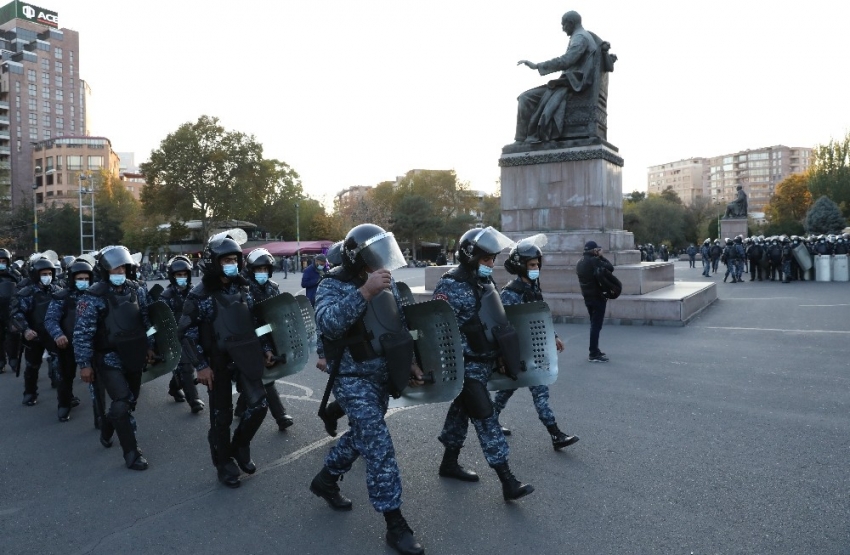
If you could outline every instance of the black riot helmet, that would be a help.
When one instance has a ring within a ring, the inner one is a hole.
[[[7,267],[8,270],[8,265],[11,264],[11,260],[12,256],[10,251],[7,249],[3,248],[1,249],[0,250],[0,259],[6,259]]]
[[[213,236],[207,244],[202,254],[201,265],[205,275],[219,277],[223,276],[223,269],[219,261],[223,256],[230,255],[236,255],[238,259],[237,262],[237,271],[241,272],[243,268],[243,255],[241,246],[229,233],[225,232]]]
[[[192,263],[188,257],[184,255],[178,255],[173,257],[167,262],[166,269],[169,281],[173,286],[177,287],[175,275],[178,272],[188,272],[188,277],[187,286],[191,286],[192,271],[193,267]]]
[[[274,257],[266,248],[258,248],[251,251],[246,258],[246,268],[252,271],[262,266],[268,266],[268,276],[270,279],[274,271],[275,261]]]
[[[347,234],[342,247],[342,263],[345,268],[358,274],[367,267],[373,271],[383,269],[391,271],[406,266],[407,263],[397,243],[393,234],[374,224],[361,224],[351,229]]]
[[[338,241],[330,246],[326,254],[327,261],[335,267],[340,265],[343,263],[342,256],[342,248],[344,241]]]
[[[456,257],[462,265],[472,268],[477,268],[480,258],[490,255],[496,255],[506,248],[513,246],[514,242],[490,226],[486,228],[475,228],[468,231],[461,236],[457,252]]]
[[[743,240],[743,238],[741,235],[737,235],[734,239],[734,242],[737,244],[742,244]]]
[[[727,246],[731,246],[733,243],[732,239],[728,238],[725,238],[725,243]]]
[[[100,252],[97,260],[100,271],[99,278],[104,281],[109,281],[109,275],[110,271],[122,266],[125,268],[125,275],[127,280],[136,280],[136,264],[131,255],[130,251],[124,246],[116,245],[104,247]]]
[[[60,261],[60,263],[62,271],[67,273],[68,268],[76,259],[76,257],[68,255],[69,256],[64,256]]]
[[[32,283],[39,283],[40,279],[40,272],[43,270],[51,270],[51,276],[54,281],[56,278],[56,269],[53,263],[53,261],[45,257],[43,257],[31,262],[29,275]]]
[[[89,262],[81,259],[76,259],[66,267],[67,281],[67,287],[70,289],[75,289],[75,282],[78,274],[86,273],[88,275],[88,279],[90,286],[94,280],[94,275],[93,268]]]
[[[546,244],[548,238],[543,234],[539,234],[522,240],[511,248],[510,252],[504,263],[504,267],[510,274],[528,278],[527,263],[531,260],[537,259],[540,267],[542,268],[543,258],[541,247]]]

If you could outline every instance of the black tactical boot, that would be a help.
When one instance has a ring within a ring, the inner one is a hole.
[[[78,397],[74,396],[72,396],[71,401],[71,405],[70,403],[71,408],[75,408],[79,406],[81,401]]]
[[[257,469],[255,464],[251,458],[249,445],[238,445],[234,442],[233,449],[233,458],[242,471],[248,474],[254,474]]]
[[[550,435],[554,449],[557,450],[573,444],[579,441],[579,437],[572,435],[566,435],[558,428],[557,424],[555,424],[546,427]]]
[[[172,378],[169,384],[168,394],[173,397],[175,402],[181,403],[186,401],[186,397],[180,388],[176,377],[172,377]]]
[[[124,453],[124,457],[126,466],[129,469],[140,471],[146,470],[148,467],[148,462],[143,456],[141,451],[138,448],[132,451]]]
[[[285,414],[276,420],[280,432],[287,430],[286,429],[294,424],[294,421],[290,415]]]
[[[26,406],[33,406],[37,404],[38,395],[34,393],[25,393],[23,397],[22,404]]]
[[[502,483],[503,492],[503,496],[506,501],[519,499],[533,492],[535,488],[531,485],[523,484],[515,478],[510,470],[507,462],[497,465],[493,467]]]
[[[337,433],[338,420],[344,416],[345,414],[343,410],[337,401],[334,401],[327,404],[324,414],[320,416],[324,423],[326,431],[331,437],[336,437]]]
[[[310,486],[310,491],[316,495],[326,500],[331,507],[335,510],[352,510],[352,505],[351,500],[343,496],[337,483],[341,478],[341,476],[335,476],[331,474],[327,467],[324,467],[313,479]]]
[[[479,477],[475,472],[466,470],[458,462],[460,448],[452,448],[446,447],[443,459],[439,468],[439,476],[452,478],[468,482],[479,482]]]
[[[386,542],[399,553],[406,555],[424,555],[424,550],[420,544],[414,538],[413,532],[402,515],[399,509],[394,510],[383,513],[387,524]]]
[[[726,276],[725,274],[723,281],[724,283],[727,282],[728,277],[728,273]]]
[[[240,485],[239,477],[240,473],[239,469],[233,459],[227,459],[224,463],[217,466],[217,471],[218,479],[221,483],[230,488],[238,488]]]
[[[70,415],[71,407],[64,407],[60,406],[58,409],[58,420],[61,422],[68,422],[70,419]]]
[[[205,405],[203,401],[199,399],[195,399],[189,403],[193,414],[197,414],[201,412],[205,409]]]

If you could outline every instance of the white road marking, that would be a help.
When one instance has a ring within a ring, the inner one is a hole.
[[[735,327],[713,326],[703,326],[699,329],[715,329],[724,330],[747,331],[760,331],[775,332],[798,333],[814,333],[837,334],[850,334],[850,330],[811,330],[789,329],[760,328],[750,327]]]

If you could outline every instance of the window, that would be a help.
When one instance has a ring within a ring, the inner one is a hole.
[[[36,159],[35,166],[36,170],[36,173],[40,173],[42,172],[43,164],[43,159],[39,158],[40,159]]]
[[[57,190],[56,192],[56,196],[60,196],[59,197],[63,196],[63,191],[61,190]]]
[[[93,156],[89,155],[88,158],[88,170],[101,169],[103,166],[103,156],[97,155]]]
[[[73,131],[75,130],[75,123],[73,119],[71,119],[70,124],[70,130]]]
[[[35,82],[36,80],[36,71],[33,69],[28,69],[27,72],[27,81],[30,82]]]
[[[83,157],[80,155],[68,155],[66,161],[67,159],[67,169],[71,171],[78,170],[83,170]]]
[[[51,156],[46,158],[46,171],[50,171],[54,170],[54,158]]]
[[[50,174],[46,176],[46,185],[53,185],[54,181],[54,177],[53,174]]]
[[[43,138],[46,140],[50,139],[52,136],[52,134],[50,130],[46,129],[43,132]]]
[[[63,129],[64,127],[64,118],[62,117],[56,117],[55,122],[55,127],[58,129]]]
[[[35,84],[30,83],[29,85],[28,83],[28,95],[33,97],[36,96],[37,90],[37,88]]]
[[[61,155],[57,155],[59,156],[56,156],[56,169],[57,171],[61,171],[62,169],[62,162],[63,158]]]
[[[63,85],[63,80],[61,75],[55,75],[54,78],[54,82],[55,86],[60,87],[64,86]]]
[[[21,91],[20,81],[15,81],[15,91],[16,93],[20,93]]]
[[[43,114],[42,121],[43,126],[46,127],[50,127],[51,125],[51,119],[49,114]]]
[[[54,49],[54,57],[57,58],[62,58],[63,54],[63,50],[61,47],[55,46]]]
[[[37,114],[34,112],[30,112],[29,115],[29,123],[30,127],[36,127],[37,125]]]
[[[49,85],[50,83],[50,77],[49,73],[45,72],[44,71],[41,75],[41,81],[43,85]]]
[[[69,57],[71,62],[73,63],[74,59],[74,53],[73,51],[69,51]]]
[[[30,141],[37,141],[38,139],[37,127],[34,126],[29,128],[29,137]]]
[[[50,69],[50,63],[48,59],[44,58],[41,61],[41,65],[43,73],[44,72],[48,72]]]
[[[69,75],[73,76],[74,72],[74,67],[73,63],[72,63],[69,68]]]
[[[60,102],[64,100],[64,93],[62,89],[57,88],[55,92],[56,94],[56,100]]]
[[[50,111],[51,104],[49,100],[44,100],[43,103],[42,107],[43,107],[42,111],[45,113],[49,113]]]
[[[50,87],[44,86],[42,88],[42,98],[47,99],[51,98],[50,97]]]
[[[57,103],[55,107],[55,113],[58,115],[64,115],[64,108],[63,104],[59,103]]]
[[[47,191],[46,194],[47,197],[52,197],[53,195],[53,191]]]
[[[16,110],[16,121],[19,125],[21,121],[21,115],[20,110]],[[20,133],[20,128],[18,128],[18,132]]]
[[[37,102],[35,98],[28,98],[28,109],[31,111],[36,111],[37,107]]]
[[[62,73],[63,71],[63,63],[60,61],[56,61],[54,65],[55,72],[58,73]]]
[[[56,181],[57,185],[59,185],[63,184],[63,174],[61,173],[57,173],[56,176]]]

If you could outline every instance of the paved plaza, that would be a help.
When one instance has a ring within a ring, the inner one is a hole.
[[[722,274],[707,279],[685,262],[676,262],[676,280],[718,281],[718,300],[684,327],[604,326],[600,345],[612,361],[605,365],[587,363],[587,325],[556,325],[566,344],[558,380],[551,388],[551,405],[564,432],[580,435],[580,442],[556,453],[526,391],[516,392],[500,420],[510,429],[511,466],[518,478],[535,486],[534,494],[515,503],[504,503],[497,475],[487,467],[472,427],[460,462],[483,476],[477,485],[439,478],[436,471],[443,450],[437,439],[448,405],[425,405],[394,411],[387,416],[402,473],[404,513],[428,554],[472,555],[477,554],[850,554],[850,283],[722,283]],[[315,355],[304,372],[279,380],[278,387],[295,425],[282,434],[268,417],[251,446],[259,470],[234,491],[218,484],[207,445],[208,414],[195,415],[167,395],[168,376],[144,385],[136,413],[139,444],[151,465],[145,473],[126,470],[118,446],[104,450],[93,427],[87,391],[78,380],[74,391],[84,401],[67,424],[57,422],[55,397],[43,366],[38,406],[21,406],[23,381],[8,373],[0,376],[0,554],[226,553],[355,555],[392,552],[384,543],[385,520],[368,504],[363,463],[358,463],[339,485],[354,502],[354,511],[338,514],[307,490],[331,443],[316,414],[327,376],[314,369]],[[424,285],[424,269],[403,269],[394,274],[411,286]],[[284,291],[298,293],[301,274],[275,275]]]

